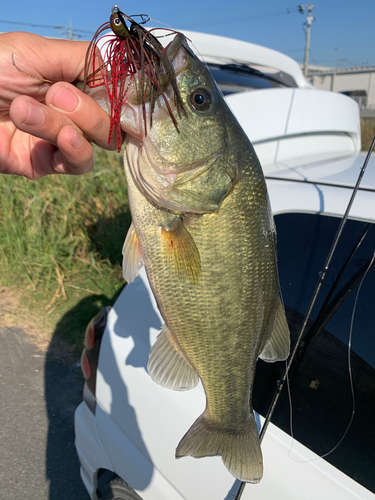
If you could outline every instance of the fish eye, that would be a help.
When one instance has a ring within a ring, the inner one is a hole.
[[[196,110],[203,111],[207,109],[211,103],[211,97],[209,93],[205,90],[203,89],[195,89],[190,95],[190,100],[192,105]]]

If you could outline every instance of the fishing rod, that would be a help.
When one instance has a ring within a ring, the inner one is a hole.
[[[311,300],[303,322],[302,326],[292,353],[289,360],[284,373],[278,384],[278,386],[259,435],[259,441],[261,443],[270,422],[280,395],[288,376],[289,371],[294,359],[314,306],[324,280],[329,269],[330,264],[348,217],[351,208],[358,190],[366,169],[373,150],[375,145],[375,136],[374,136],[359,175],[344,215],[339,226],[322,270],[320,273],[320,277]],[[242,481],[236,495],[233,500],[240,500],[244,489],[247,483]]]

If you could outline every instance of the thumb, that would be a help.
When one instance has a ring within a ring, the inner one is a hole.
[[[7,68],[11,64],[14,71],[20,70],[25,74],[54,82],[61,81],[65,81],[72,82],[76,80],[83,80],[85,60],[86,53],[89,46],[89,41],[74,41],[54,39],[49,39],[35,34],[22,32],[13,32],[0,35],[0,48],[3,53],[2,60],[4,57],[4,53],[7,53]]]

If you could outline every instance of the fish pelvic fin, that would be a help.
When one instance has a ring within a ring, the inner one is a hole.
[[[135,229],[133,223],[132,223],[128,231],[123,247],[122,251],[123,257],[123,276],[128,283],[130,283],[134,281],[143,265],[142,254],[139,240]]]
[[[257,428],[254,416],[252,413],[250,420],[233,430],[224,428],[213,423],[206,417],[204,412],[195,422],[183,437],[176,449],[176,458],[180,458],[184,456],[192,456],[196,458],[200,458],[208,456],[221,456],[223,462],[226,467],[233,476],[241,481],[253,483],[257,483],[261,480],[263,473],[263,463]]]
[[[161,230],[161,238],[167,252],[169,265],[173,266],[177,274],[188,276],[194,283],[198,283],[201,272],[201,265],[199,252],[191,235],[188,230],[184,225],[181,219],[177,217],[168,225],[162,225]]]
[[[274,319],[273,329],[270,337],[267,341],[262,351],[259,356],[264,362],[273,362],[286,360],[290,352],[290,334],[288,324],[286,319],[284,307],[279,297],[278,302],[275,320]]]
[[[199,377],[196,371],[187,360],[171,333],[165,324],[156,341],[151,348],[147,368],[152,380],[163,387],[175,390],[183,391],[193,389],[198,383]]]

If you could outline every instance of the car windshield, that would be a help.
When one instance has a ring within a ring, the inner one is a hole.
[[[375,224],[348,219],[341,237],[289,374],[291,395],[293,431],[296,439],[321,456],[333,450],[325,459],[371,491],[375,493],[375,456],[373,451],[375,446],[375,428],[373,424],[375,411],[375,268],[373,259],[375,248]],[[291,213],[275,216],[278,244],[280,282],[293,344],[298,336],[303,320],[340,222],[338,218],[313,214]],[[259,360],[254,389],[254,408],[261,414],[266,414],[277,385],[285,368],[285,363],[268,364]],[[271,422],[290,434],[290,417],[288,391],[284,388]],[[353,393],[355,398],[353,421],[345,434],[353,412]],[[353,379],[353,392],[351,388],[350,371]],[[343,437],[342,443],[334,449]]]
[[[257,89],[261,89],[285,87],[296,87],[296,83],[291,76],[281,72],[275,71],[271,73],[267,73],[243,64],[238,64],[234,63],[228,64],[218,64],[208,63],[208,66],[219,87],[224,95]]]

